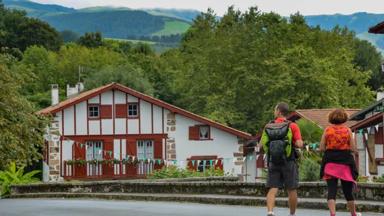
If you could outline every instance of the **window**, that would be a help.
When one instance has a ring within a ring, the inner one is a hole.
[[[128,106],[128,117],[129,117],[133,118],[138,117],[138,112],[139,114],[138,107],[139,107],[138,103],[129,103]]]
[[[189,140],[209,140],[213,139],[211,137],[210,130],[210,126],[206,125],[197,125],[189,127]]]
[[[209,160],[201,160],[198,165],[197,170],[199,172],[205,172],[205,171],[210,169],[211,165],[211,161]]]
[[[87,141],[86,144],[86,160],[102,160],[103,158],[103,150],[102,152],[103,147],[103,143],[100,141]]]
[[[140,140],[138,141],[137,142],[137,157],[139,160],[142,159],[154,159],[154,154],[153,141],[151,140]]]
[[[91,118],[99,118],[99,113],[100,115],[99,109],[99,105],[89,105],[88,108],[88,117]]]
[[[210,139],[210,127],[208,126],[199,126],[199,139],[202,140]]]

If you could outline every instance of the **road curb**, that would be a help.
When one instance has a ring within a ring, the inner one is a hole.
[[[11,195],[10,198],[66,198],[70,199],[85,198],[109,200],[126,200],[149,201],[185,202],[209,204],[238,205],[251,206],[265,206],[266,202],[264,197],[240,196],[210,195],[205,194],[201,195],[193,194],[141,194],[119,193],[31,193],[27,194],[19,194]],[[298,208],[313,209],[328,209],[326,199],[300,199],[298,203]],[[378,202],[357,201],[357,210],[361,212],[377,212],[381,213],[384,212],[384,203]],[[288,200],[285,198],[276,198],[276,206],[281,207],[288,207]],[[345,201],[340,200],[337,204],[337,209],[346,211],[347,207]]]

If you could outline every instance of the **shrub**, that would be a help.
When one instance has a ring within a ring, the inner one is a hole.
[[[301,160],[300,164],[299,165],[299,173],[300,181],[317,181],[319,180],[320,170],[320,164],[315,161],[316,160],[307,159],[305,160]]]
[[[152,174],[148,176],[148,178],[153,179],[177,178],[200,177],[221,176],[225,176],[225,175],[224,171],[220,169],[216,169],[212,168],[205,170],[205,172],[200,172],[193,170],[187,169],[183,169],[176,166],[169,166],[165,167],[165,165],[163,168],[159,170],[155,170]]]
[[[36,170],[32,171],[24,174],[24,167],[22,167],[17,170],[15,162],[11,162],[6,171],[0,171],[0,180],[1,192],[1,196],[9,194],[10,190],[10,185],[13,184],[19,184],[37,182],[39,181],[39,179],[34,177],[37,174],[41,172],[42,171]]]

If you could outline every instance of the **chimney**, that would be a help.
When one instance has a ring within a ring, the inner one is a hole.
[[[52,84],[51,87],[51,105],[55,105],[59,103],[59,93],[58,84]]]
[[[377,101],[379,101],[384,98],[384,92],[382,91],[378,91],[377,94],[377,99],[376,97]]]
[[[71,87],[68,83],[67,86],[67,98],[70,98],[75,96],[84,90],[84,84],[82,82],[78,82],[74,87]]]

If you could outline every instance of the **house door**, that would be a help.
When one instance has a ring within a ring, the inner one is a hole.
[[[145,175],[151,173],[153,169],[154,149],[154,142],[151,140],[138,140],[137,143],[137,157],[140,162],[139,163],[137,167],[137,173],[140,175]]]
[[[87,141],[86,144],[86,159],[87,161],[91,161],[95,160],[99,161],[103,159],[103,145],[102,141]],[[87,163],[87,176],[96,176],[101,175],[102,171],[101,167],[99,163]]]

